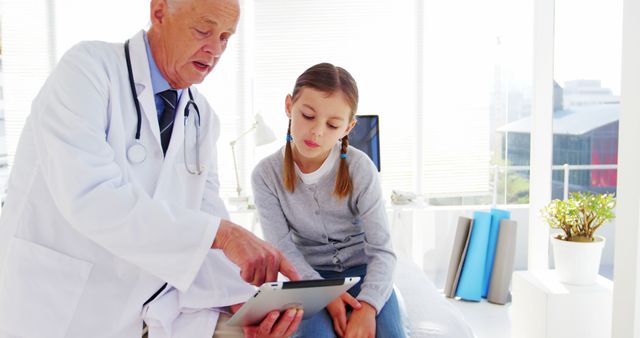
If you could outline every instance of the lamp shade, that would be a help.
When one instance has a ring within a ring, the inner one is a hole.
[[[256,114],[255,119],[256,122],[255,127],[255,142],[257,146],[264,145],[274,141],[276,138],[274,133],[264,121],[260,114]]]

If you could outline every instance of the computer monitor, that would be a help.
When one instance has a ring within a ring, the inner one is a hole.
[[[379,171],[381,170],[380,159],[379,134],[379,119],[378,115],[356,115],[357,123],[356,125],[349,134],[349,144],[366,153],[371,159]]]

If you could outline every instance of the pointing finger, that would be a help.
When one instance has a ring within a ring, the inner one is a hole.
[[[280,263],[279,271],[285,276],[289,278],[289,280],[293,281],[297,281],[301,279],[297,271],[293,265],[289,261],[286,257],[282,256]]]

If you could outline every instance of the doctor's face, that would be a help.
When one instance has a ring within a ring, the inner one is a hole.
[[[151,19],[152,25],[148,33],[148,37],[154,59],[161,72],[173,88],[179,89],[186,88],[193,84],[201,83],[212,70],[219,60],[227,45],[228,40],[234,33],[239,19],[240,11],[238,0],[151,0]]]

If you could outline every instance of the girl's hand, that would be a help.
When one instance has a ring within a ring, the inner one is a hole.
[[[376,326],[376,309],[372,306],[365,302],[361,302],[362,306],[360,309],[354,309],[349,319],[346,331],[345,338],[375,338]]]
[[[352,308],[357,309],[361,308],[361,304],[347,292],[344,292],[341,296],[337,298],[329,304],[326,308],[330,315],[333,321],[334,329],[339,338],[345,336],[347,326],[346,309],[345,307],[348,303]]]
[[[283,338],[292,336],[298,328],[303,316],[303,312],[302,308],[297,310],[293,308],[285,311],[281,314],[277,311],[270,312],[260,324],[256,326],[244,326],[244,336],[248,338]]]

